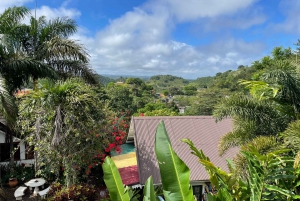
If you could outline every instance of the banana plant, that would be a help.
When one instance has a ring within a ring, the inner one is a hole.
[[[118,201],[130,201],[130,197],[129,196],[128,191],[125,191],[124,185],[123,185],[120,174],[115,164],[111,158],[110,157],[106,157],[102,166],[104,173],[104,180],[107,187],[108,188],[111,200]]]
[[[211,193],[210,192],[207,196],[208,201],[232,201],[233,199],[231,195],[230,194],[227,189],[223,188],[219,190],[215,195]]]
[[[162,183],[164,196],[167,201],[187,201],[194,200],[193,192],[190,183],[190,170],[186,165],[178,156],[172,148],[170,140],[168,135],[163,121],[159,123],[156,131],[155,142],[155,151],[159,166]]]
[[[198,150],[190,139],[182,139],[182,141],[189,145],[190,148],[192,152],[191,153],[199,158],[199,162],[203,165],[207,172],[210,177],[210,181],[215,188],[219,191],[223,188],[227,189],[227,190],[234,199],[232,200],[246,200],[248,199],[250,195],[250,191],[246,186],[248,185],[247,182],[240,180],[233,175],[235,174],[229,173],[228,173],[220,168],[215,166],[210,160],[203,152],[202,150]],[[227,161],[230,167],[234,172],[234,168],[231,161]]]
[[[155,193],[153,182],[152,176],[150,176],[147,180],[145,184],[144,191],[144,196],[143,201],[156,201],[157,199],[157,197]]]
[[[193,155],[195,155],[199,158],[199,162],[205,167],[210,177],[212,184],[216,186],[219,190],[217,195],[208,194],[208,201],[229,200],[242,201],[251,201],[274,200],[280,201],[287,200],[295,200],[300,198],[297,194],[296,187],[300,186],[300,182],[298,181],[300,170],[299,166],[295,168],[296,162],[294,158],[288,155],[290,150],[286,149],[278,150],[263,155],[259,153],[254,147],[250,147],[250,151],[241,152],[246,158],[248,162],[248,178],[245,182],[240,178],[234,178],[232,174],[218,168],[211,162],[207,156],[205,156],[202,150],[198,150],[192,142],[188,139],[183,139],[183,141],[189,145]],[[229,194],[231,198],[225,199]]]
[[[163,120],[158,126],[156,131],[155,144],[155,151],[159,165],[160,170],[163,189],[164,198],[168,201],[193,201],[195,200],[192,189],[190,185],[190,170],[182,160],[177,155],[172,148],[171,143],[169,138]],[[124,189],[119,172],[113,161],[107,156],[103,164],[104,180],[109,191],[112,200],[117,201],[129,201],[130,199],[128,192]],[[151,176],[146,182],[144,190],[144,201],[155,201],[159,199],[155,194],[153,182]]]

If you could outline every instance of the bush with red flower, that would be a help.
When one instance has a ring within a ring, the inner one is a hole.
[[[124,142],[128,125],[127,114],[116,115],[109,110],[101,99],[97,91],[94,87],[83,82],[77,79],[72,79],[65,81],[59,81],[55,83],[40,80],[40,88],[22,99],[20,103],[20,117],[18,121],[22,131],[23,137],[34,149],[38,156],[37,161],[37,167],[41,166],[45,166],[56,174],[63,172],[65,180],[65,185],[70,186],[78,181],[78,177],[84,170],[88,175],[92,168],[101,164],[105,157],[112,150],[120,151],[120,145]],[[64,171],[61,171],[63,166]]]
[[[90,168],[91,169],[94,167],[102,164],[106,156],[109,155],[111,151],[116,151],[117,153],[121,153],[121,145],[126,141],[126,137],[129,129],[130,117],[129,111],[125,113],[122,113],[118,115],[111,113],[107,119],[108,121],[108,125],[106,128],[107,138],[105,141],[106,144],[104,149],[102,153],[99,152],[94,155],[94,159],[88,166],[86,173],[88,176],[91,172]]]

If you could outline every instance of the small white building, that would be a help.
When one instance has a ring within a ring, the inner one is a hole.
[[[16,150],[14,156],[15,162],[19,163],[30,164],[34,164],[34,162],[33,158],[34,158],[32,150],[30,153],[28,150],[28,148],[25,143],[24,143],[18,138],[14,137],[13,139],[14,143],[14,147]],[[10,159],[10,144],[5,142],[5,138],[6,136],[4,132],[0,131],[0,165],[9,163]],[[2,118],[0,118],[0,121],[5,124],[5,120]]]

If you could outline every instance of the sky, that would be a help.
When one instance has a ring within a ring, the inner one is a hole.
[[[0,13],[10,6],[25,6],[32,9],[32,15],[36,6],[36,16],[45,16],[49,19],[67,16],[75,20],[78,26],[78,32],[70,37],[84,45],[90,55],[90,65],[98,74],[107,75],[146,76],[170,74],[188,79],[195,79],[199,77],[212,76],[219,72],[224,72],[228,70],[235,70],[240,65],[249,65],[253,62],[271,53],[273,48],[278,46],[296,48],[295,45],[300,37],[300,0],[294,0],[125,0],[20,0],[0,0]]]

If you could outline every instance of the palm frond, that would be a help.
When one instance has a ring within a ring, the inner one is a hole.
[[[87,82],[91,84],[99,84],[99,82],[95,75],[96,75],[92,68],[85,63],[81,61],[77,60],[55,60],[50,62],[49,63],[49,64],[57,73],[62,79],[66,79],[72,77],[80,77],[84,79]]]
[[[79,60],[83,62],[88,62],[88,58],[89,56],[86,50],[77,41],[63,38],[56,36],[49,41],[45,41],[43,45],[39,47],[38,51],[39,55],[36,57],[40,57],[45,59],[48,61],[50,61],[58,58],[63,59],[68,59]]]
[[[253,147],[254,148],[259,152],[257,153],[264,155],[273,151],[277,150],[282,146],[282,142],[277,141],[276,137],[272,136],[260,136],[258,137],[252,139],[252,140],[245,144],[240,147],[240,151],[247,152],[251,151]],[[248,174],[247,170],[248,168],[247,160],[243,154],[239,153],[234,157],[233,161],[235,165],[235,173],[234,173],[236,177],[246,178]]]
[[[31,77],[36,78],[44,78],[46,77],[55,78],[57,77],[55,71],[46,64],[28,57],[25,57],[22,55],[15,54],[14,57],[10,57],[5,60],[5,63],[2,64],[0,69],[0,73],[7,81],[12,90],[18,88],[19,88],[23,85],[28,82]]]
[[[23,6],[19,7],[14,6],[7,9],[0,15],[0,34],[8,34],[16,25],[30,13],[30,10],[27,8]]]
[[[281,135],[283,138],[285,146],[289,147],[290,148],[296,153],[300,151],[300,120],[298,120],[296,121],[291,123],[288,127]]]
[[[233,147],[235,147],[243,145],[250,141],[257,136],[254,134],[256,133],[255,129],[255,123],[251,121],[244,121],[239,119],[234,121],[234,128],[232,132],[230,132],[223,136],[221,138],[218,145],[219,153],[219,155],[223,155],[229,149]]]
[[[64,18],[57,18],[53,20],[50,20],[47,25],[43,30],[43,33],[40,35],[44,36],[43,41],[50,40],[54,37],[57,36],[59,36],[65,38],[73,34],[77,31],[77,25],[75,21],[74,20],[67,17],[62,17]]]
[[[266,69],[262,76],[262,80],[266,82],[274,85],[275,84],[280,87],[280,89],[276,95],[276,97],[274,100],[280,103],[290,104],[294,109],[295,114],[296,113],[300,113],[300,92],[299,94],[300,86],[300,79],[299,75],[295,69],[296,69],[295,65],[293,65],[291,61],[285,60],[276,60],[272,62],[272,68]]]
[[[273,135],[285,129],[290,120],[287,116],[276,109],[276,105],[269,101],[263,100],[260,101],[251,97],[239,94],[234,95],[223,99],[215,108],[213,114],[216,118],[218,122],[219,121],[227,117],[238,118],[242,120],[255,122],[255,125],[261,127],[261,135]]]
[[[15,103],[15,97],[11,94],[9,92],[7,88],[6,81],[2,78],[0,76],[0,112],[2,116],[4,116],[5,119],[8,126],[11,127],[15,122],[17,117],[18,111],[17,106]]]

